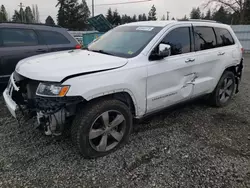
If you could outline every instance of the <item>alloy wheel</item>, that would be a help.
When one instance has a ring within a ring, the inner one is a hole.
[[[91,127],[89,133],[89,142],[92,148],[97,151],[100,152],[106,152],[114,148],[119,144],[122,139],[124,135],[126,126],[126,122],[125,118],[121,113],[117,111],[112,110],[110,111],[106,111],[96,118]]]
[[[220,102],[225,103],[230,99],[233,93],[234,87],[232,78],[225,78],[221,87],[219,91],[219,96]]]

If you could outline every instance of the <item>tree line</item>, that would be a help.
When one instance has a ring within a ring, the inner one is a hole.
[[[210,4],[211,5],[219,5],[218,8],[213,11],[209,8],[206,13],[203,13],[199,7],[195,8],[193,8],[190,14],[190,18],[193,19],[199,19],[214,20],[222,23],[235,25],[240,24],[250,24],[250,0],[210,0],[205,4],[205,8],[208,8]],[[181,19],[187,19],[186,15],[185,17]]]
[[[120,15],[117,10],[117,9],[114,11],[113,12],[111,8],[109,8],[106,15],[106,19],[113,25],[115,26],[128,23],[140,21],[150,21],[157,20],[156,13],[156,9],[154,5],[153,5],[148,14],[147,16],[145,13],[137,15],[135,14],[132,16],[130,16],[126,14]]]
[[[30,6],[27,6],[24,10],[21,6],[19,10],[15,10],[13,16],[10,18],[7,13],[6,9],[4,5],[1,5],[0,14],[0,22],[12,22],[29,23],[39,23],[40,21],[40,19],[38,7],[37,5],[32,5],[32,9]]]
[[[205,5],[202,7],[193,8],[191,11],[189,16],[185,16],[178,20],[197,19],[202,19],[213,20],[221,22],[227,24],[250,24],[250,0],[207,0]],[[87,20],[90,16],[90,11],[88,6],[85,0],[82,0],[79,4],[79,0],[59,0],[55,7],[58,7],[57,24],[63,27],[67,28],[71,30],[88,30],[92,28],[88,24]],[[3,4],[0,9],[0,22],[4,22],[8,21],[26,23],[40,23],[40,19],[38,7],[37,5],[33,5],[32,8],[28,5],[24,10],[21,6],[19,10],[14,10],[14,14],[10,19]],[[115,26],[127,23],[139,21],[157,20],[157,14],[156,7],[153,5],[147,14],[145,13],[133,16],[125,14],[120,14],[117,9],[113,10],[109,8],[106,15],[107,20],[113,25]],[[52,17],[48,16],[45,21],[46,24],[52,25],[56,24]],[[166,20],[165,14],[160,20]],[[211,7],[215,7],[215,6],[219,8],[213,10]],[[202,12],[202,9],[208,10],[206,12]],[[169,14],[166,19],[169,20]]]

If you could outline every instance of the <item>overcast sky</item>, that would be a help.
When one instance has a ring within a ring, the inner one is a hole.
[[[149,2],[134,4],[119,5],[111,6],[95,6],[95,14],[99,14],[101,13],[106,14],[108,8],[117,9],[120,14],[126,14],[130,15],[137,14],[148,13],[153,3],[156,7],[157,11],[157,15],[160,19],[168,10],[170,13],[170,17],[181,18],[186,14],[188,16],[193,6],[196,7],[202,5],[203,0],[153,0]],[[55,5],[57,4],[57,0],[0,0],[0,4],[4,4],[9,14],[12,18],[14,8],[15,9],[19,9],[18,5],[22,2],[26,6],[30,6],[33,4],[37,4],[39,8],[40,14],[40,19],[43,23],[47,16],[50,15],[56,20],[56,16],[58,9]],[[116,3],[121,2],[136,1],[134,0],[95,0],[95,4]],[[91,4],[92,0],[86,0],[87,3],[91,11]]]

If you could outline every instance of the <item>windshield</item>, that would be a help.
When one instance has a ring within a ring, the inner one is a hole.
[[[109,32],[102,36],[96,41],[90,44],[88,48],[91,51],[122,57],[129,58],[137,56],[146,46],[158,32],[162,29],[161,27],[139,26],[121,26],[123,27],[118,27],[110,31]]]

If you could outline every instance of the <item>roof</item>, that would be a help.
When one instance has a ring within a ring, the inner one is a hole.
[[[19,26],[29,28],[46,27],[47,28],[49,27],[58,28],[62,28],[62,27],[55,25],[51,25],[36,23],[23,23],[7,22],[0,22],[0,26],[6,26],[17,27],[21,27]]]
[[[140,22],[134,22],[126,24],[124,25],[129,26],[145,26],[160,27],[164,27],[172,23],[178,22],[176,21],[142,21]]]
[[[208,25],[220,25],[224,27],[229,27],[228,25],[222,24],[222,23],[211,20],[191,19],[193,20],[181,21],[172,20],[170,21],[148,21],[134,22],[127,24],[124,25],[127,26],[145,26],[160,27],[164,27],[170,24],[175,23],[199,23],[204,24],[206,23]]]

